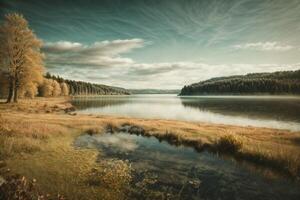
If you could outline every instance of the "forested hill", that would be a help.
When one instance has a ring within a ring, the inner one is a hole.
[[[58,76],[52,75],[48,73],[45,76],[45,78],[55,80],[60,83],[66,83],[68,86],[70,95],[129,95],[130,93],[129,91],[123,88],[110,86],[100,84],[96,84],[87,82],[64,79]]]
[[[253,73],[245,75],[232,76],[224,77],[220,77],[214,78],[189,85],[182,88],[180,95],[203,95],[212,94],[216,95],[227,94],[296,94],[300,95],[300,70],[295,71],[283,71],[271,73]]]

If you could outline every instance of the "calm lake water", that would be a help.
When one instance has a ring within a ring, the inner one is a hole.
[[[300,184],[279,178],[272,179],[250,170],[245,165],[241,165],[229,159],[222,159],[215,155],[207,152],[198,153],[192,148],[182,146],[176,147],[152,137],[148,138],[121,132],[122,133],[94,135],[83,135],[78,137],[75,142],[75,146],[81,148],[91,148],[98,149],[100,153],[98,162],[102,162],[106,159],[126,160],[130,163],[133,169],[133,182],[130,188],[136,192],[128,193],[130,199],[147,199],[151,193],[161,194],[164,198],[158,199],[198,199],[217,200],[221,199],[226,200],[240,199],[247,200],[271,200],[300,199]],[[143,186],[143,191],[139,186],[143,179],[149,180]]]
[[[236,125],[249,126],[266,127],[291,130],[296,131],[300,131],[300,97],[272,96],[199,96],[179,97],[175,95],[130,95],[128,96],[104,96],[98,97],[76,98],[73,101],[73,105],[77,108],[80,113],[112,115],[145,118],[150,118],[171,119],[188,121],[205,122]]]

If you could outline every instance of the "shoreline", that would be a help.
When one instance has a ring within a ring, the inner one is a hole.
[[[10,173],[24,174],[26,177],[35,178],[40,182],[42,190],[54,193],[62,183],[67,184],[62,180],[57,180],[49,175],[58,172],[62,166],[70,178],[80,173],[86,178],[90,170],[96,166],[96,152],[92,150],[78,150],[72,146],[73,139],[82,134],[100,134],[106,132],[128,131],[130,133],[149,137],[152,136],[175,145],[183,145],[191,147],[199,151],[208,151],[233,158],[239,161],[245,161],[287,176],[295,180],[299,180],[300,170],[300,132],[295,132],[284,130],[255,127],[245,127],[229,125],[159,119],[145,119],[126,117],[120,117],[104,115],[78,114],[70,103],[70,97],[64,98],[41,98],[21,100],[18,104],[8,104],[0,103],[0,129],[2,133],[0,137],[0,161],[4,161]],[[49,180],[57,186],[46,185]],[[66,191],[68,196],[72,195],[72,191]],[[89,188],[84,189],[91,192]],[[67,157],[67,161],[62,159]],[[73,183],[77,184],[78,180]]]

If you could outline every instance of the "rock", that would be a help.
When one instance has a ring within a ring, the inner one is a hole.
[[[191,180],[188,182],[193,188],[197,189],[195,188],[199,188],[199,187],[201,183],[202,182],[198,179],[193,179],[195,180]]]
[[[76,111],[76,109],[73,105],[72,107],[67,107],[69,108],[64,109],[65,113],[68,113]]]
[[[0,186],[2,186],[6,181],[1,175],[0,178]]]

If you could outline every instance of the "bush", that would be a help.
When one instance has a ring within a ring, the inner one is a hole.
[[[102,133],[102,130],[98,128],[91,128],[87,130],[86,131],[87,134],[92,136],[93,135]]]
[[[232,135],[226,135],[224,136],[223,136],[216,142],[215,143],[216,150],[219,152],[226,153],[235,153],[239,151],[241,149],[243,144],[241,140],[240,140],[236,137]]]

